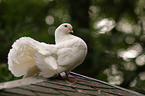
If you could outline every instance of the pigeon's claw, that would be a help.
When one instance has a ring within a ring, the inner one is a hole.
[[[73,79],[69,77],[67,72],[65,72],[65,76],[61,76],[61,74],[58,75],[58,79],[59,78],[67,80],[74,82],[77,80],[75,78]]]
[[[74,79],[67,77],[66,76],[66,80],[68,80],[74,82],[76,81],[75,77]]]

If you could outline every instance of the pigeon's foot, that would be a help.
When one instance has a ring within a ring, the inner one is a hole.
[[[62,76],[60,73],[57,78],[60,78],[66,80],[68,80],[74,82],[77,80],[75,78],[73,79],[69,77],[67,72],[65,72],[65,76]]]
[[[67,77],[65,78],[70,81],[75,82],[76,81],[75,77],[74,79]]]

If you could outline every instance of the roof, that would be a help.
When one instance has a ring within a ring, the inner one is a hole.
[[[89,77],[79,74],[72,72],[71,73],[70,71],[69,76],[77,79],[75,80],[77,81],[73,82],[65,80],[55,79],[46,79],[39,77],[31,77],[18,80],[8,82],[0,83],[0,96],[97,96],[95,95],[100,96],[145,96],[145,95],[139,93],[123,88],[117,86],[111,85],[103,81],[102,81]]]

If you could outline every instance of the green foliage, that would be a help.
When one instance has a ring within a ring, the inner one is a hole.
[[[112,84],[116,84],[121,86],[144,93],[145,77],[145,57],[144,53],[145,41],[144,21],[145,15],[144,8],[145,0],[80,0],[76,2],[75,0],[21,0],[0,0],[0,46],[0,82],[17,79],[8,71],[7,60],[7,55],[14,41],[19,38],[25,36],[29,36],[39,41],[42,41],[48,43],[54,43],[54,31],[57,26],[64,22],[70,22],[73,26],[74,34],[84,39],[88,46],[88,54],[84,63],[78,67],[73,71],[86,75],[106,81]]]

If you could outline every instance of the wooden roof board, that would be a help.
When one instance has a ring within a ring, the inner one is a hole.
[[[70,76],[76,78],[76,80],[75,82],[71,82],[66,80],[53,79],[32,78],[22,79],[8,82],[2,83],[0,85],[0,96],[145,96],[145,95],[127,89],[112,85],[102,81],[79,74],[72,72],[70,72]],[[29,79],[31,79],[30,81],[29,83]],[[23,81],[27,81],[27,83],[25,82]],[[15,84],[18,83],[20,84]],[[8,86],[5,86],[6,85]]]

